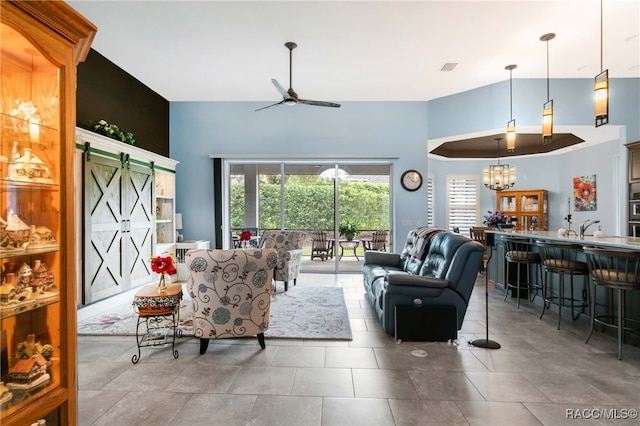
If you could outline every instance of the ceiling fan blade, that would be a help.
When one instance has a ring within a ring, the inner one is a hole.
[[[283,100],[277,103],[272,104],[255,110],[254,112],[256,112],[269,108],[283,104],[285,102],[284,98]]]
[[[330,107],[338,108],[342,105],[336,103],[321,101],[298,99],[298,103],[317,106]]]
[[[285,99],[289,97],[288,93],[280,84],[276,79],[271,79],[272,82],[278,91]]]

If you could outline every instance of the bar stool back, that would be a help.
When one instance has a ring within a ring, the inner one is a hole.
[[[525,286],[528,290],[530,299],[532,302],[536,295],[531,296],[534,290],[536,291],[543,287],[531,282],[530,270],[532,265],[539,269],[542,283],[542,273],[540,267],[541,259],[539,253],[532,250],[535,244],[527,238],[503,236],[502,239],[504,243],[506,264],[505,273],[505,302],[510,290],[516,290],[517,305],[518,309],[520,305],[520,290],[522,286],[520,282],[520,270],[521,266],[525,266],[527,281]],[[509,282],[509,271],[512,264],[517,265],[517,276],[515,285]]]
[[[578,255],[582,250],[582,246],[574,243],[554,242],[537,241],[542,261],[542,265],[544,273],[543,295],[544,299],[543,308],[540,318],[544,315],[545,310],[549,308],[551,303],[558,304],[558,321],[557,328],[560,329],[562,313],[562,306],[570,305],[572,313],[572,319],[576,320],[582,312],[579,310],[576,315],[576,309],[589,308],[589,303],[588,270],[586,262],[578,260]],[[581,299],[577,299],[574,293],[574,285],[573,276],[584,276],[584,287],[581,295]],[[550,292],[550,286],[548,280],[548,273],[559,275],[559,283],[557,296]],[[564,292],[565,282],[564,277],[569,274],[570,282],[570,295],[566,297]]]
[[[625,317],[625,292],[631,290],[640,290],[640,253],[631,251],[607,249],[591,247],[585,247],[584,251],[587,257],[589,273],[594,284],[591,308],[591,322],[589,334],[586,340],[588,342],[593,332],[595,322],[609,327],[616,328],[618,333],[618,359],[622,359],[622,345],[624,337],[624,331],[640,331],[640,328],[632,328],[625,324],[640,323],[640,321],[631,319]],[[595,316],[596,294],[598,285],[617,292],[617,316],[611,315]]]

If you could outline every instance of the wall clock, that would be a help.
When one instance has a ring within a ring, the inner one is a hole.
[[[417,191],[421,186],[423,182],[422,175],[418,171],[414,170],[407,170],[402,174],[401,179],[401,184],[404,189],[408,191]]]

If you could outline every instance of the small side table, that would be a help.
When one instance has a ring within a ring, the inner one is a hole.
[[[138,352],[132,356],[132,361],[135,365],[140,359],[140,347],[157,346],[171,343],[173,357],[178,359],[178,352],[175,348],[176,338],[181,336],[182,332],[178,330],[179,322],[179,308],[182,297],[182,284],[170,284],[165,291],[158,293],[156,285],[148,285],[143,287],[135,294],[133,304],[134,310],[138,315],[136,330],[136,337]]]
[[[344,249],[347,248],[352,250],[354,255],[359,262],[359,258],[356,251],[359,246],[360,242],[359,240],[339,240],[340,253],[339,260],[341,260],[344,254]]]

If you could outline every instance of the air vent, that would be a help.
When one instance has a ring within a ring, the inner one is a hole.
[[[458,64],[459,63],[448,62],[446,63],[444,63],[440,69],[440,71],[446,72],[453,71]]]

